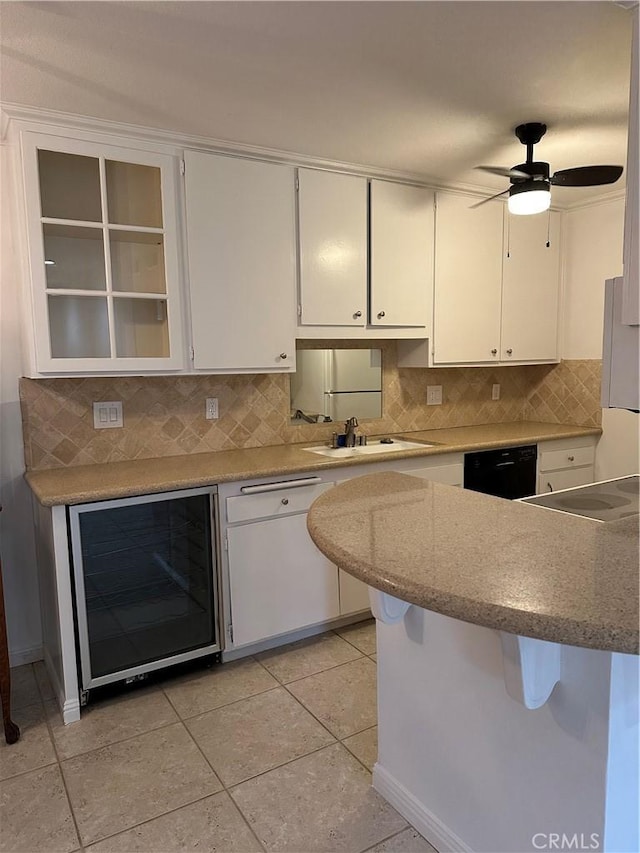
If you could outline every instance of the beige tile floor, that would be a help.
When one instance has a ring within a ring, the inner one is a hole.
[[[276,649],[238,662],[165,679],[154,685],[94,703],[84,710],[80,723],[63,726],[42,663],[12,669],[13,716],[22,729],[22,738],[15,746],[0,745],[0,853],[112,853],[116,851],[230,853],[339,851],[343,853],[434,853],[433,849],[371,787],[370,771],[376,759],[375,624],[369,622]]]

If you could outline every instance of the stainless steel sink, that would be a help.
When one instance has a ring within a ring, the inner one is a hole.
[[[428,448],[436,445],[421,442],[417,442],[401,439],[393,439],[392,443],[382,443],[378,440],[372,441],[365,445],[360,445],[353,447],[341,447],[335,448],[325,445],[307,448],[302,448],[306,451],[334,458],[338,458],[373,455],[383,453],[389,453],[407,450]]]

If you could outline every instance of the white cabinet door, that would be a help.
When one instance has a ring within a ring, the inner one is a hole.
[[[430,328],[433,293],[434,192],[424,188],[373,180],[370,186],[370,324],[376,326],[401,326]]]
[[[436,211],[434,329],[434,364],[491,362],[499,360],[500,350],[503,204],[497,201],[489,202],[478,208],[470,209],[474,199],[454,194],[438,193]]]
[[[368,610],[370,609],[369,590],[368,585],[346,572],[338,570],[339,581],[340,611],[340,615],[348,615]]]
[[[336,567],[326,559],[310,540],[306,526],[306,513],[283,518],[267,520],[231,528],[227,530],[231,610],[234,646],[238,647],[332,619],[339,615],[338,575]]]
[[[304,169],[298,169],[299,191],[299,224],[301,325],[365,326],[367,310],[367,180],[361,177]]]
[[[217,370],[295,370],[295,188],[293,167],[187,150],[185,154],[186,206],[190,295],[195,368]]]
[[[418,468],[404,472],[412,476],[450,485],[462,487],[464,479],[464,468],[463,464],[452,464],[422,468]]]
[[[31,278],[30,304],[33,315],[27,328],[33,329],[33,372],[50,374],[139,372],[183,369],[182,302],[177,234],[177,159],[169,155],[24,132],[22,140]]]
[[[503,272],[501,351],[501,361],[532,361],[555,360],[558,356],[558,328],[560,281],[560,213],[551,212],[550,217],[546,214],[528,216],[506,215]]]

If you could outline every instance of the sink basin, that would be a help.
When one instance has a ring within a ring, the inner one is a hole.
[[[326,445],[307,448],[302,448],[306,451],[330,457],[339,458],[395,452],[407,450],[428,448],[436,445],[400,439],[394,439],[392,444],[371,441],[366,445],[351,447],[344,447],[332,448]]]

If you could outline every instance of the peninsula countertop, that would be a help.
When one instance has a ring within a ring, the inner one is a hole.
[[[638,603],[638,517],[602,523],[395,473],[380,473],[352,479],[325,493],[310,507],[307,527],[316,545],[334,564],[372,586],[407,602],[457,619],[514,634],[582,647],[635,654],[639,652]]]
[[[44,506],[67,505],[205,486],[221,483],[315,471],[375,462],[534,443],[540,441],[602,434],[600,428],[523,421],[402,433],[409,439],[426,443],[424,448],[377,454],[373,456],[334,459],[305,451],[309,444],[289,444],[203,453],[66,467],[26,472],[26,479],[39,502]]]

